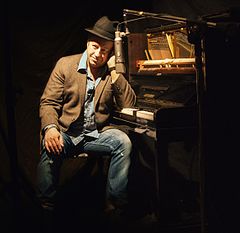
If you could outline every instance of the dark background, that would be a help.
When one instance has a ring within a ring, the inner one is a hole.
[[[69,0],[64,2],[42,0],[44,1],[10,1],[2,3],[1,12],[1,52],[0,110],[0,193],[4,200],[0,205],[7,206],[11,205],[8,194],[14,190],[15,178],[19,179],[21,184],[31,194],[34,186],[36,165],[39,157],[39,128],[40,124],[38,116],[39,99],[53,67],[58,58],[62,56],[81,52],[85,49],[86,35],[84,28],[89,27],[101,16],[108,15],[110,19],[122,21],[122,9],[132,9],[140,11],[159,13],[166,13],[171,15],[184,17],[188,19],[196,19],[203,15],[227,11],[231,7],[240,5],[239,0],[168,0],[152,0],[144,1],[134,0],[114,1],[110,3],[106,1],[77,1]],[[214,226],[219,224],[224,227],[218,229],[225,229],[229,222],[229,214],[232,214],[232,209],[228,206],[235,206],[232,200],[237,200],[236,191],[239,182],[235,183],[236,173],[229,175],[231,167],[235,170],[234,161],[225,169],[224,161],[220,160],[222,165],[218,167],[219,176],[212,178],[213,182],[217,180],[213,198],[217,202],[212,205],[210,212],[214,214],[213,220]],[[228,203],[227,209],[219,207],[222,202]],[[211,163],[219,164],[217,155]],[[221,48],[215,47],[216,54],[220,54]],[[234,86],[238,75],[236,72],[235,80],[230,79]],[[228,54],[232,60],[236,54]],[[221,187],[223,183],[227,183],[227,192],[225,186]],[[212,38],[213,43],[219,38]],[[228,161],[227,151],[225,159]],[[232,182],[229,187],[229,178]],[[227,181],[220,183],[222,179]],[[232,116],[236,113],[231,111]],[[215,166],[212,164],[211,171]],[[234,49],[230,50],[234,53]],[[220,195],[222,193],[227,196]]]

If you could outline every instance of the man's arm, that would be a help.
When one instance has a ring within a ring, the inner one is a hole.
[[[59,128],[58,121],[59,116],[61,112],[63,100],[64,79],[63,76],[60,71],[61,65],[61,58],[57,63],[51,74],[43,93],[43,94],[40,99],[40,107],[39,112],[41,120],[41,129],[43,134],[43,129],[47,126],[52,124],[56,125],[57,128]]]
[[[44,142],[47,152],[55,154],[60,154],[62,150],[63,146],[63,139],[61,134],[59,130],[58,119],[62,108],[63,98],[63,94],[64,81],[63,76],[60,71],[61,69],[61,59],[56,65],[51,74],[47,84],[44,90],[43,94],[40,99],[40,107],[39,112],[41,120],[41,132],[44,138]]]
[[[110,71],[111,76],[112,80],[112,87],[113,89],[116,102],[117,105],[121,108],[132,107],[135,105],[136,101],[136,96],[134,91],[129,83],[126,79],[123,73],[119,72],[116,71],[115,61],[115,57],[114,55],[109,59],[107,64]]]
[[[129,83],[126,79],[123,74],[117,74],[117,77],[114,83],[112,83],[112,86],[116,102],[117,105],[121,108],[133,107],[135,105],[136,101],[136,95],[134,91]],[[117,72],[116,71],[112,71],[111,74],[111,76],[113,72]]]

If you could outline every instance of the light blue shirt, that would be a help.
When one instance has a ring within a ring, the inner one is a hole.
[[[72,125],[71,126],[67,132],[72,140],[72,142],[76,145],[83,140],[85,136],[89,137],[98,138],[99,136],[98,130],[97,130],[95,121],[94,104],[94,100],[95,90],[101,79],[101,77],[98,77],[95,82],[92,76],[88,73],[87,66],[87,52],[85,51],[82,56],[77,70],[82,73],[86,73],[87,75],[87,81],[85,98],[84,107],[84,114],[78,118],[76,122]]]

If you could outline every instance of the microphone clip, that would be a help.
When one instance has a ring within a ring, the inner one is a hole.
[[[129,33],[130,32],[124,32],[118,30],[118,28],[116,32],[115,30],[115,38],[119,38],[127,36]]]

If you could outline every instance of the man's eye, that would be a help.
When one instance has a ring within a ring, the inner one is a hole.
[[[103,54],[106,54],[110,51],[108,49],[104,49],[101,51]]]

